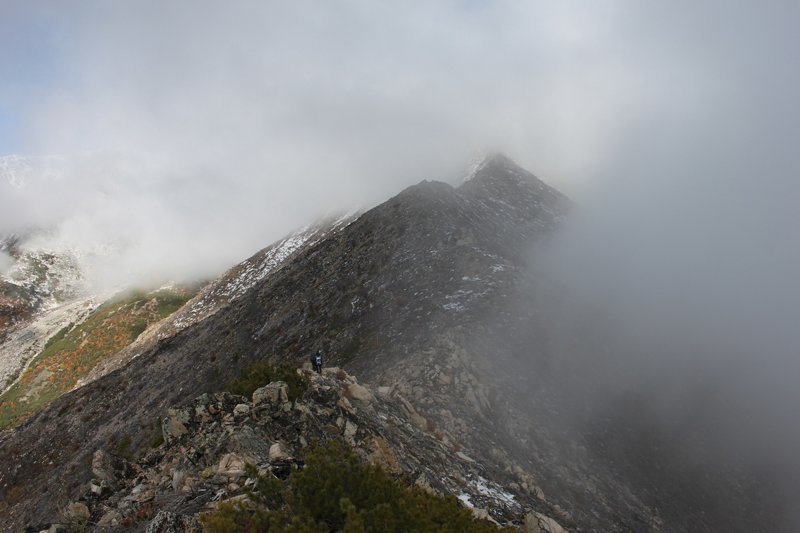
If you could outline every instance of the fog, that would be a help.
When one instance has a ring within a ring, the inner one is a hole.
[[[737,468],[777,484],[781,500],[773,502],[785,514],[784,530],[795,531],[800,523],[794,493],[800,477],[798,407],[800,400],[797,378],[800,373],[800,331],[797,326],[800,295],[800,247],[795,233],[800,224],[800,214],[796,208],[800,187],[795,171],[799,162],[791,144],[796,136],[789,126],[734,140],[708,138],[700,147],[696,136],[683,137],[688,128],[669,131],[652,141],[639,142],[636,150],[605,184],[578,207],[548,252],[537,259],[570,298],[559,310],[563,336],[553,342],[560,345],[560,376],[579,407],[590,405],[588,420],[593,427],[600,417],[622,416],[642,408],[648,426],[656,420],[668,438],[660,445],[711,458],[706,464],[729,472]],[[614,422],[635,429],[641,420],[622,418]],[[646,185],[636,178],[646,173],[649,179]],[[586,345],[574,342],[584,336]]]
[[[6,273],[13,263],[13,258],[7,254],[3,251],[0,251],[0,274]]]
[[[33,225],[50,227],[49,246],[69,246],[91,260],[91,277],[103,284],[135,283],[151,279],[211,275],[324,213],[371,205],[424,178],[457,179],[473,157],[499,148],[564,191],[579,194],[624,146],[632,127],[645,127],[644,135],[658,130],[658,117],[680,113],[692,116],[720,98],[731,84],[730,72],[718,72],[716,53],[698,54],[708,40],[685,26],[684,6],[648,9],[609,1],[589,7],[578,3],[412,2],[396,8],[352,0],[334,5],[305,2],[176,2],[43,2],[2,6],[0,21],[6,72],[0,93],[15,112],[14,131],[18,151],[30,155],[62,155],[72,161],[58,179],[30,179],[22,189],[0,184],[0,231]],[[731,14],[738,23],[749,23],[751,13]]]
[[[645,413],[648,431],[656,419],[665,439],[660,446],[695,454],[724,477],[735,470],[766,481],[761,495],[778,515],[770,516],[787,532],[800,527],[795,495],[800,476],[797,377],[800,373],[800,331],[798,327],[800,244],[795,233],[800,226],[797,140],[800,136],[796,95],[800,86],[800,63],[790,51],[799,44],[793,28],[799,20],[796,8],[759,7],[744,18],[739,5],[719,13],[699,7],[684,22],[677,47],[695,56],[686,61],[708,61],[713,76],[729,81],[699,107],[666,112],[658,107],[647,110],[637,125],[621,132],[618,143],[581,192],[572,216],[540,261],[572,298],[562,309],[564,325],[562,375],[579,403],[591,406],[589,417],[617,416],[618,427],[636,428],[641,420],[621,418],[620,413]],[[601,338],[575,351],[574,338],[589,331]],[[657,31],[643,39],[647,42],[664,36]],[[657,477],[651,465],[644,470]]]

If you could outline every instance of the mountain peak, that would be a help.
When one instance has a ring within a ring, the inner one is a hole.
[[[461,192],[473,194],[513,196],[521,193],[526,194],[532,192],[538,196],[542,195],[555,199],[565,199],[562,194],[539,179],[535,175],[519,165],[504,153],[494,152],[487,155],[471,166],[460,188]]]
[[[520,176],[526,174],[532,176],[532,175],[514,162],[511,158],[500,152],[491,152],[476,160],[469,168],[465,176],[463,181],[466,182],[487,177],[498,177],[504,175]]]
[[[533,174],[520,166],[505,154],[498,152],[494,152],[487,155],[476,163],[472,165],[462,184],[458,189],[460,193],[472,197],[477,197],[490,202],[517,206],[524,211],[531,208],[538,210],[543,207],[554,214],[561,211],[568,202],[565,196],[539,179]]]

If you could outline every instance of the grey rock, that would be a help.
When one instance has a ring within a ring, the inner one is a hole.
[[[146,533],[202,533],[202,526],[198,519],[192,516],[181,515],[173,512],[165,511],[159,511],[147,527]]]
[[[103,514],[96,524],[100,527],[112,527],[120,525],[122,519],[122,515],[116,510],[112,509]]]
[[[263,405],[272,406],[281,405],[288,402],[288,386],[283,382],[274,382],[253,391],[252,402],[255,407]]]
[[[187,409],[170,409],[167,411],[167,415],[162,422],[162,431],[165,441],[169,443],[179,438],[187,433],[188,429],[186,425],[190,420],[190,415]]]
[[[86,504],[82,502],[71,502],[67,507],[66,513],[71,519],[78,520],[87,520],[90,518],[91,514]]]
[[[361,385],[356,383],[348,384],[345,388],[345,394],[350,398],[366,404],[372,403],[374,400],[374,396],[368,389]]]
[[[280,442],[275,442],[277,443],[272,444],[269,450],[269,460],[271,463],[282,462],[286,462],[291,460],[291,456],[283,447]]]

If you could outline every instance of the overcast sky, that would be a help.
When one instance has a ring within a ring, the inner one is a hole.
[[[742,146],[765,151],[795,143],[798,9],[790,2],[538,2],[470,1],[385,3],[358,1],[325,2],[87,1],[45,1],[0,3],[0,153],[85,155],[57,182],[33,183],[18,191],[0,182],[0,231],[27,225],[57,225],[59,240],[81,246],[114,244],[120,249],[102,268],[126,279],[216,272],[324,212],[375,203],[424,178],[455,179],[475,155],[500,149],[555,186],[582,200],[620,183],[665,183],[653,170],[685,151],[711,145],[719,156],[742,160]]]

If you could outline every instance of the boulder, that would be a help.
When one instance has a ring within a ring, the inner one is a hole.
[[[277,381],[255,390],[252,396],[253,406],[267,405],[280,405],[288,402],[288,387],[286,383],[281,381]]]
[[[524,525],[522,529],[525,533],[566,533],[568,532],[553,519],[535,511],[530,511],[525,517]]]
[[[245,462],[256,465],[268,461],[269,442],[262,437],[256,434],[254,430],[250,427],[244,426],[235,432],[228,438],[227,447],[227,451],[235,454]],[[210,450],[209,456],[213,454]]]
[[[418,412],[410,402],[400,395],[397,395],[400,405],[410,422],[419,429],[427,432],[428,424],[427,419]]]
[[[270,447],[269,452],[269,460],[271,463],[280,462],[287,462],[291,460],[291,455],[286,452],[280,442],[276,442]]]
[[[172,480],[171,484],[173,491],[178,492],[182,489],[186,480],[186,475],[185,471],[179,469],[175,469],[172,474]]]
[[[106,495],[112,491],[105,481],[100,481],[96,482],[93,479],[89,484],[90,492],[97,496],[102,498]]]
[[[475,507],[471,507],[470,510],[475,518],[479,520],[485,520],[497,524],[497,523],[485,509]]]
[[[165,442],[170,443],[178,439],[189,431],[186,425],[189,423],[191,417],[189,411],[182,409],[171,409],[173,408],[167,410],[167,415],[162,421],[162,431]]]
[[[123,459],[111,455],[100,449],[93,454],[91,468],[93,475],[100,481],[99,485],[103,485],[103,483],[112,484],[117,480],[126,477],[130,469],[130,465]]]
[[[132,489],[131,494],[132,499],[138,503],[142,503],[153,500],[155,495],[155,492],[153,488],[146,484],[142,483],[137,485]]]
[[[248,415],[250,411],[250,409],[249,405],[245,404],[237,404],[234,409],[234,412],[233,410],[235,416],[242,417]]]
[[[202,533],[203,529],[201,524],[198,519],[192,516],[181,515],[173,512],[165,511],[160,511],[150,523],[146,529],[146,533]]]
[[[352,382],[352,378],[347,372],[342,369],[338,367],[327,367],[322,369],[322,376],[327,377],[336,378],[342,381]]]
[[[347,420],[345,424],[344,431],[344,437],[346,441],[352,444],[356,443],[355,442],[355,437],[357,433],[358,429],[358,425],[350,420]]]
[[[220,476],[225,476],[231,478],[238,478],[245,475],[245,462],[236,454],[232,453],[228,453],[221,458],[217,469],[217,474]]]
[[[345,388],[345,395],[350,398],[358,401],[364,403],[368,404],[373,403],[375,399],[372,393],[365,387],[358,384],[354,383],[352,384],[348,384]]]
[[[92,516],[86,504],[82,502],[72,502],[67,507],[66,513],[70,519],[75,520],[83,521],[87,520]]]
[[[96,524],[100,527],[111,527],[118,526],[123,517],[117,511],[112,509],[102,515],[102,516]]]

